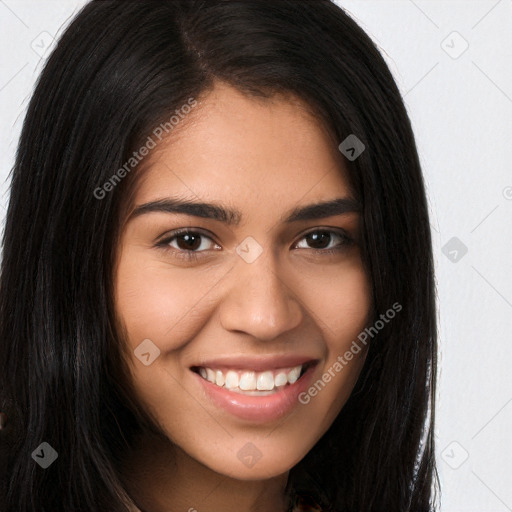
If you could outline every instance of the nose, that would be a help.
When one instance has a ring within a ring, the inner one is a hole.
[[[253,263],[248,263],[241,258],[237,260],[234,267],[230,273],[229,284],[223,297],[219,310],[220,320],[224,329],[234,332],[242,332],[261,340],[272,340],[295,328],[303,321],[303,310],[299,298],[293,294],[293,283],[287,283],[279,268],[271,251],[265,250]]]

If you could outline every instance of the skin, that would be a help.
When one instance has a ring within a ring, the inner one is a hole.
[[[177,196],[238,209],[242,215],[239,225],[178,213],[154,212],[129,218],[123,228],[115,274],[115,310],[127,335],[130,370],[138,401],[152,417],[163,435],[146,437],[130,456],[124,468],[130,494],[142,509],[154,511],[219,511],[286,510],[283,494],[289,470],[305,456],[329,427],[351,393],[367,355],[362,349],[307,405],[298,404],[289,415],[269,423],[244,421],[215,406],[202,391],[189,367],[201,358],[230,354],[307,354],[319,360],[312,381],[319,379],[349,347],[366,325],[370,308],[370,283],[363,267],[358,234],[361,220],[358,212],[286,223],[282,220],[292,209],[341,197],[353,197],[338,146],[303,103],[292,96],[277,96],[265,100],[249,97],[219,81],[211,91],[200,99],[199,104],[152,153],[134,197],[135,207],[154,200]],[[180,259],[190,246],[179,237],[167,243],[167,250],[156,243],[172,237],[172,231],[183,227],[201,231],[196,260]],[[248,235],[254,238],[264,250],[254,262],[248,264],[235,250]],[[161,353],[149,367],[142,364],[133,352],[144,339],[151,339]],[[263,454],[255,465],[247,468],[236,454],[249,441]],[[331,233],[324,245],[316,245],[304,236],[314,230]],[[344,231],[354,242],[344,246],[337,233]]]

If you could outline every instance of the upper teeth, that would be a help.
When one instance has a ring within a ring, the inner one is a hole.
[[[225,371],[203,367],[199,368],[199,372],[202,377],[212,383],[231,390],[254,391],[258,390],[263,391],[270,391],[277,387],[282,387],[289,383],[292,384],[298,380],[303,366],[299,365],[290,369],[283,369],[271,371],[256,372],[254,371],[239,371],[231,370]]]

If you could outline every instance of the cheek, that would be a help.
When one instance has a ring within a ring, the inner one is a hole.
[[[363,366],[368,347],[358,341],[358,336],[366,327],[371,306],[371,287],[369,279],[360,262],[355,260],[346,264],[341,272],[330,272],[316,278],[315,293],[309,292],[309,309],[323,333],[326,356],[302,402],[310,415],[322,418],[322,430],[329,427],[349,397]]]
[[[332,290],[330,296],[326,297],[324,306],[330,305],[325,321],[331,331],[335,336],[331,344],[338,350],[343,350],[346,344],[351,342],[353,338],[363,330],[368,320],[368,316],[371,306],[371,288],[368,277],[361,266],[357,265],[348,272],[337,279],[333,280]]]
[[[353,335],[364,329],[371,306],[371,286],[367,275],[359,259],[355,257],[348,260],[337,269],[328,268],[313,275],[304,274],[300,279],[300,287],[297,292],[297,296],[301,296],[307,307],[320,328],[323,332],[329,349],[343,348],[349,338]]]
[[[116,310],[126,328],[129,336],[128,342],[133,349],[145,339],[150,338],[163,353],[180,348],[194,337],[194,333],[200,330],[208,315],[209,304],[208,293],[223,276],[215,271],[207,273],[195,272],[187,272],[182,269],[172,269],[161,262],[143,263],[144,259],[135,255],[122,259],[118,269],[116,285]]]
[[[153,418],[156,423],[173,433],[172,437],[181,442],[186,442],[186,433],[194,431],[194,403],[190,404],[190,396],[183,392],[182,383],[188,370],[181,363],[180,357],[181,351],[201,330],[212,313],[211,303],[208,299],[208,293],[222,277],[218,272],[203,273],[195,271],[187,272],[182,269],[173,269],[159,261],[144,262],[144,255],[132,250],[126,252],[121,259],[116,274],[115,296],[116,312],[123,325],[127,338],[124,342],[129,346],[129,365],[137,401]],[[161,352],[147,367],[136,356],[138,346],[148,338]],[[173,414],[175,410],[188,411],[185,416]]]

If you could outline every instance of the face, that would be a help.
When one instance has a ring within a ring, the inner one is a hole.
[[[364,362],[366,349],[350,350],[359,333],[364,329],[370,308],[370,285],[362,264],[358,236],[360,219],[337,146],[299,100],[277,96],[270,100],[252,99],[219,82],[164,142],[150,154],[150,164],[136,190],[133,212],[124,225],[115,273],[115,310],[127,334],[130,367],[137,401],[149,412],[162,432],[186,454],[217,473],[244,480],[264,479],[285,473],[304,457],[331,424],[350,395]]]

